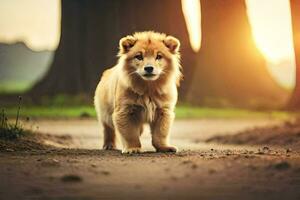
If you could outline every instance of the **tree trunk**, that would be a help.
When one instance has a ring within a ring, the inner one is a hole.
[[[185,71],[186,77],[190,76],[196,54],[191,49],[189,42],[188,34],[183,15],[180,0],[145,0],[141,2],[140,0],[115,0],[111,1],[105,0],[88,0],[90,1],[74,0],[70,1],[62,0],[62,10],[61,39],[52,65],[46,76],[34,86],[30,93],[34,96],[64,94],[73,94],[84,93],[92,96],[103,71],[108,68],[113,66],[117,60],[116,55],[118,51],[118,43],[120,38],[138,31],[152,30],[174,35],[180,39],[182,46],[181,50],[183,55],[182,61]],[[187,80],[180,91],[185,91],[188,82]]]
[[[54,60],[46,76],[33,87],[30,93],[34,96],[48,95],[50,96],[60,94],[78,94],[82,93],[89,94],[94,90],[97,82],[104,69],[112,64],[117,51],[117,42],[110,42],[117,39],[117,27],[112,22],[116,22],[118,18],[118,12],[116,8],[117,1],[95,0],[88,1],[74,0],[70,1],[62,0],[61,38],[59,46],[55,53]]]
[[[231,104],[243,106],[270,105],[284,100],[285,91],[278,86],[267,71],[265,60],[257,48],[252,37],[251,30],[246,11],[246,6],[244,0],[201,0],[202,28],[202,44],[197,61],[197,65],[190,88],[187,95],[187,101],[196,104],[211,104],[231,105]]]
[[[293,38],[296,66],[296,82],[294,90],[292,95],[288,104],[288,109],[300,110],[300,1],[298,0],[290,0],[291,11],[292,21]]]

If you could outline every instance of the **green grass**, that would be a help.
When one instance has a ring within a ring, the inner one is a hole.
[[[5,140],[14,140],[27,135],[31,134],[32,133],[28,130],[23,129],[19,122],[19,106],[18,109],[16,111],[16,117],[15,122],[12,122],[8,121],[8,117],[7,117],[5,112],[4,109],[2,110],[0,118],[0,139]],[[21,102],[21,99],[20,100]]]
[[[64,107],[56,106],[50,107],[44,106],[38,107],[40,106],[22,106],[20,113],[20,116],[25,117],[32,117],[53,118],[74,118],[82,116],[83,114],[88,116],[95,117],[96,115],[94,108],[91,106],[80,106]],[[13,117],[18,109],[15,107],[10,107],[5,109],[8,116]]]
[[[31,132],[22,128],[21,126],[16,126],[12,124],[9,123],[5,126],[0,126],[0,139],[8,140],[12,140],[17,139],[23,136],[29,135]]]
[[[243,109],[229,108],[214,108],[198,107],[182,106],[178,106],[176,109],[176,117],[179,118],[224,118],[222,119],[231,118],[270,118],[285,119],[289,119],[299,114],[282,111],[256,111]]]
[[[7,94],[22,93],[27,90],[32,86],[28,81],[21,81],[17,82],[13,81],[1,81],[0,84],[0,94]]]
[[[292,113],[281,111],[272,111],[268,112],[264,111],[254,111],[242,109],[224,108],[205,108],[201,107],[181,106],[177,106],[176,111],[175,109],[177,119],[190,119],[213,118],[220,118],[224,119],[237,118],[268,118],[285,119],[289,119],[293,117],[298,116],[298,113]],[[20,116],[25,117],[58,118],[75,118],[83,116],[97,117],[94,108],[91,106],[72,106],[68,107],[62,106],[49,106],[51,107],[43,106],[39,107],[35,106],[22,106],[20,113]],[[10,107],[5,109],[7,116],[12,117],[16,116],[17,111],[17,107]]]

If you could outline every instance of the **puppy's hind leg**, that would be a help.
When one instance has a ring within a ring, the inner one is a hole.
[[[111,127],[105,123],[103,121],[104,134],[104,138],[103,149],[106,150],[112,150],[116,149],[116,139],[115,130]]]

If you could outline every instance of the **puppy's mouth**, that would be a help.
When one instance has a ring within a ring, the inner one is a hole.
[[[151,73],[147,73],[142,76],[147,77],[153,77],[157,75],[152,73]]]
[[[156,80],[158,78],[158,74],[150,73],[146,73],[142,75],[142,78],[145,80]]]

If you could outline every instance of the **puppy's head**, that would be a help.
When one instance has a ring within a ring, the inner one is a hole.
[[[125,37],[120,40],[119,45],[120,51],[119,56],[124,58],[125,63],[124,68],[129,76],[139,77],[145,81],[154,81],[171,76],[175,74],[179,74],[179,66],[180,68],[179,59],[179,50],[180,44],[179,40],[172,36],[167,36],[164,34],[152,32],[142,32],[141,33],[137,33]]]

